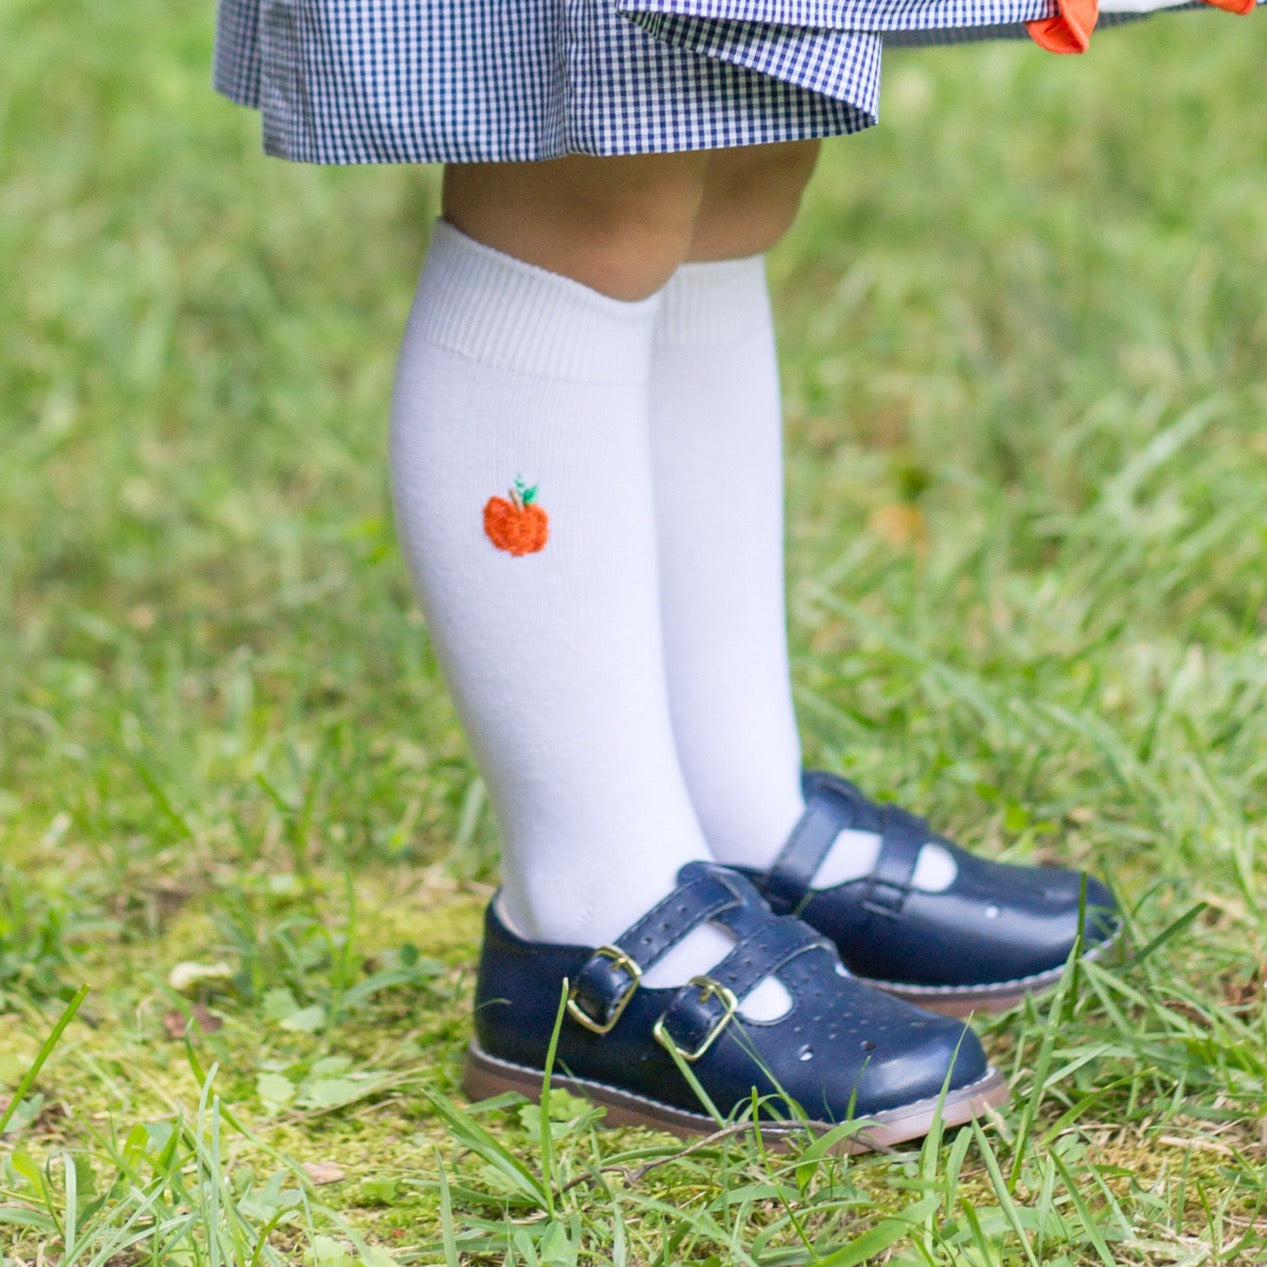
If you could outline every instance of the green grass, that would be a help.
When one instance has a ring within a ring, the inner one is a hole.
[[[1267,1260],[1267,1026],[1264,1015],[1263,819],[1267,804],[1267,141],[1263,126],[1267,23],[1198,13],[1104,36],[1089,59],[1054,59],[1017,45],[893,56],[879,131],[829,146],[798,229],[772,259],[789,415],[790,566],[795,667],[808,756],[914,806],[987,853],[1088,863],[1112,875],[1130,906],[1136,955],[982,1028],[1017,1095],[995,1124],[882,1157],[771,1154],[731,1137],[688,1153],[653,1133],[599,1132],[583,1104],[465,1106],[457,1089],[481,907],[495,873],[494,833],[394,547],[385,490],[384,425],[395,349],[438,194],[435,170],[303,170],[259,158],[255,121],[209,93],[210,4],[17,0],[0,10],[0,838],[0,1090],[13,1096],[81,982],[93,986],[0,1139],[0,1243],[11,1263],[548,1263],[1255,1264]]]

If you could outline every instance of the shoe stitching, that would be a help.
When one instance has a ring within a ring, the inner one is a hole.
[[[702,1114],[697,1114],[620,1087],[604,1083],[594,1079],[584,1078],[569,1074],[561,1074],[560,1077],[568,1081],[616,1093],[653,1108],[681,1114],[710,1124],[712,1119]],[[505,1068],[537,1077],[544,1078],[544,1070],[506,1060],[487,1052],[481,1047],[473,1047],[480,1059]]]

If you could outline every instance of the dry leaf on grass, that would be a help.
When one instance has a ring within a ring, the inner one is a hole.
[[[234,969],[226,962],[201,963],[190,961],[183,961],[174,965],[168,975],[168,983],[172,989],[183,993],[197,986],[231,981],[234,975]]]
[[[204,1033],[213,1033],[223,1027],[223,1020],[211,1013],[202,1004],[195,1004],[190,1008],[194,1028]],[[188,1021],[185,1013],[173,1009],[163,1015],[163,1029],[169,1039],[178,1040],[184,1037]]]
[[[318,1186],[340,1182],[345,1178],[345,1172],[337,1163],[328,1162],[303,1163],[303,1169],[313,1184]]]
[[[927,548],[929,537],[927,521],[919,507],[908,503],[897,503],[879,507],[872,511],[868,517],[867,526],[870,533],[895,546],[920,552]]]

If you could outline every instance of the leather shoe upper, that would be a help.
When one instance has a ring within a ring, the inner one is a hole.
[[[768,873],[747,872],[777,911],[793,911],[835,943],[847,968],[856,975],[888,985],[964,988],[1020,983],[1059,968],[1073,952],[1081,926],[1083,948],[1089,950],[1111,939],[1120,928],[1116,904],[1105,885],[1079,871],[1001,863],[979,858],[934,833],[924,821],[894,806],[873,803],[843,778],[817,771],[805,774],[806,813]],[[870,875],[830,888],[812,889],[810,881],[837,834],[848,827],[881,835],[880,856]],[[912,884],[920,850],[932,841],[952,855],[958,872],[947,889],[928,892]]]
[[[571,984],[571,1000],[560,1025],[556,1065],[572,1076],[600,1082],[696,1113],[701,1104],[667,1048],[675,1045],[722,1114],[750,1103],[753,1090],[770,1100],[761,1110],[763,1116],[787,1116],[790,1098],[813,1120],[839,1121],[896,1108],[977,1083],[990,1072],[979,1042],[961,1022],[934,1015],[874,990],[847,974],[831,944],[794,918],[774,915],[743,875],[711,864],[693,862],[681,870],[678,889],[610,947],[594,948],[527,941],[507,928],[490,903],[476,990],[475,1025],[480,1046],[493,1057],[541,1069],[559,1011],[565,980]],[[641,972],[706,918],[728,928],[736,938],[735,948],[705,977],[675,990],[641,986]],[[747,991],[773,971],[792,997],[792,1009],[774,1021],[752,1021],[734,1007]]]

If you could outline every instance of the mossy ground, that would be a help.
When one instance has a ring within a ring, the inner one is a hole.
[[[1195,13],[1103,36],[1089,59],[1051,59],[1019,44],[893,56],[879,131],[829,145],[799,225],[772,259],[787,404],[792,635],[807,757],[926,812],[968,844],[996,854],[1086,863],[1111,875],[1130,908],[1134,954],[981,1029],[1017,1096],[991,1129],[868,1160],[772,1154],[732,1138],[685,1155],[654,1134],[597,1132],[583,1107],[555,1098],[548,1155],[535,1109],[507,1104],[467,1117],[457,1087],[480,909],[496,871],[493,829],[394,548],[385,488],[384,429],[393,358],[438,193],[434,170],[303,170],[260,158],[255,121],[208,90],[211,5],[24,0],[0,10],[0,508],[0,1087],[12,1094],[78,983],[93,987],[0,1143],[0,1241],[13,1263],[443,1262],[656,1263],[1261,1263],[1267,1256],[1262,820],[1267,803],[1267,138],[1263,125],[1267,22]]]

